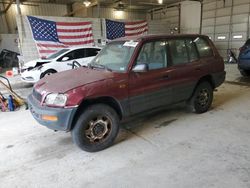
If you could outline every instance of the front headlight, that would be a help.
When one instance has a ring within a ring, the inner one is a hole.
[[[67,96],[65,94],[51,93],[52,94],[48,94],[45,99],[44,103],[49,106],[53,106],[64,107],[67,101]]]

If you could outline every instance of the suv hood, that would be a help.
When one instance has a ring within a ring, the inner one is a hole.
[[[37,82],[34,87],[39,93],[64,93],[75,88],[91,83],[111,78],[113,77],[113,73],[106,70],[100,69],[79,68],[75,69],[57,73],[44,78]]]

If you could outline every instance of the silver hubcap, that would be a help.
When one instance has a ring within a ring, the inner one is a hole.
[[[209,97],[210,97],[209,93],[207,89],[202,89],[197,96],[197,101],[199,105],[203,107],[207,105],[209,101]]]
[[[111,127],[111,121],[107,118],[109,117],[104,116],[100,116],[98,117],[93,119],[89,121],[88,125],[88,129],[86,131],[85,129],[85,134],[88,139],[92,142],[98,142],[104,139],[109,134]]]

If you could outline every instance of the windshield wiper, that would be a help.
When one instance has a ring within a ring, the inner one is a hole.
[[[92,69],[95,68],[104,69],[109,71],[112,72],[112,69],[111,69],[104,65],[100,64],[93,63],[89,63],[88,66],[88,67]]]

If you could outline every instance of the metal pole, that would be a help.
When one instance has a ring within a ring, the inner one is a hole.
[[[234,0],[232,0],[232,3],[230,17],[229,34],[228,45],[228,49],[231,49],[232,45],[232,26],[233,28],[232,23],[233,9],[234,4]]]
[[[249,23],[250,19],[249,21],[250,13],[250,2],[249,5],[249,9],[248,13],[247,26],[247,35],[246,36],[248,40],[249,38]]]
[[[202,34],[202,28],[203,24],[202,26],[203,12],[203,1],[199,2],[201,3],[201,12],[200,23],[200,27],[199,34]]]
[[[101,2],[97,1],[97,7],[98,11],[97,9],[98,13],[98,18],[100,18],[100,3]]]
[[[21,0],[16,0],[17,12],[17,13],[20,17],[21,14],[20,1]]]
[[[181,27],[180,29],[181,25],[181,6],[180,2],[178,6],[179,14],[179,18],[178,22],[179,20],[178,27],[178,32],[180,35],[181,31]]]
[[[215,13],[214,24],[214,41],[216,41],[216,33],[215,35],[216,29],[216,24],[217,10],[217,0],[216,3]]]

